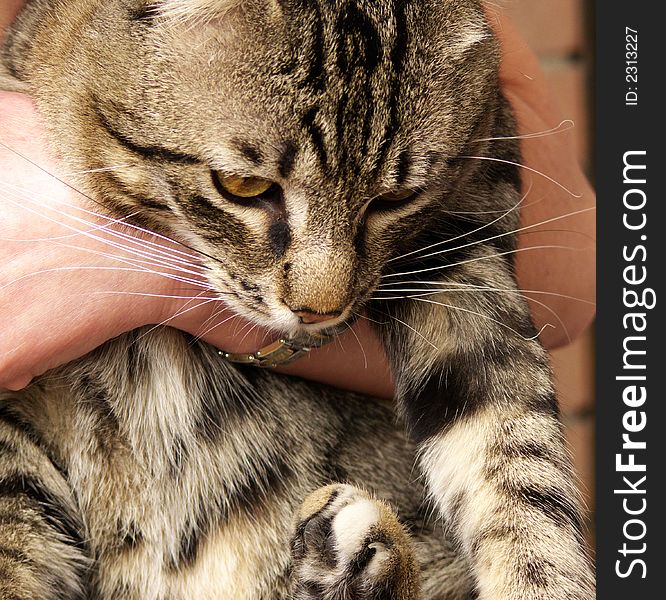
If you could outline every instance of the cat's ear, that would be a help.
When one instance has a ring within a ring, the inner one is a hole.
[[[148,6],[151,11],[166,18],[178,21],[207,20],[221,17],[228,12],[241,6],[246,0],[148,0]]]

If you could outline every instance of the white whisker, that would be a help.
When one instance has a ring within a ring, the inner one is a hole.
[[[194,336],[194,341],[199,341],[204,337],[230,320],[237,316],[235,313],[223,319],[223,320],[218,323],[216,323]],[[221,309],[218,309],[212,317],[206,320],[205,324],[202,324],[201,329],[208,323],[212,321],[230,308],[225,307]]]
[[[145,244],[144,240],[108,229],[106,225],[98,225],[48,206],[46,208],[53,211],[62,216],[66,216],[74,221],[90,227],[90,230],[83,230],[48,216],[34,209],[28,207],[10,198],[6,198],[12,203],[29,212],[74,232],[75,235],[82,235],[134,254],[139,254],[145,256],[155,256],[160,257],[151,253],[144,249]],[[170,261],[202,270],[198,273],[192,271],[188,271],[192,274],[201,274],[204,270],[198,264],[183,260],[177,257],[172,257],[166,248],[160,245],[149,242],[148,243],[159,247],[158,254],[169,257]],[[140,247],[138,249],[123,245],[92,233],[90,233],[96,231],[103,231],[114,237],[119,237],[135,244]],[[39,206],[39,204],[28,198],[28,201]],[[117,223],[121,221],[113,220]]]
[[[381,313],[393,320],[401,324],[406,327],[418,336],[436,351],[439,352],[439,348],[424,336],[423,334],[407,323],[403,321],[392,315],[387,314],[385,313]]]
[[[495,235],[484,239],[471,242],[452,248],[417,256],[419,260],[433,256],[440,255],[481,244],[497,239],[532,229],[548,223],[578,215],[579,214],[596,210],[596,207],[590,207],[582,209],[552,218],[507,232]],[[452,239],[454,240],[470,234],[465,234]]]
[[[125,295],[132,296],[149,297],[169,299],[180,299],[189,300],[195,298],[203,300],[222,300],[218,297],[206,297],[186,295],[184,296],[176,295],[158,294],[139,292],[115,291],[97,291],[90,294],[107,295]]]
[[[134,266],[141,265],[147,265],[169,269],[180,275],[176,275],[184,282],[189,282],[199,286],[204,285],[206,281],[201,273],[172,265],[164,261],[156,260],[149,255],[145,256],[143,253],[129,251],[120,245],[118,248],[127,252],[131,256],[124,256],[95,250],[91,248],[78,246],[67,244],[58,243],[58,245],[67,248],[78,250],[86,253],[111,259]],[[158,273],[169,274],[164,271],[149,270]],[[187,277],[184,275],[192,275],[197,277]],[[134,259],[131,255],[139,257]]]
[[[249,322],[250,326],[251,325],[249,329],[248,330],[239,341],[239,345],[243,343],[246,338],[256,329],[260,326],[256,323]],[[245,328],[245,325],[241,330]]]
[[[351,332],[354,336],[360,348],[363,355],[364,361],[364,369],[367,370],[368,368],[368,363],[367,356],[360,340],[355,332],[352,327],[352,326],[347,323],[345,323],[347,327]]]
[[[504,288],[496,288],[474,285],[469,287],[447,288],[426,291],[422,289],[417,289],[377,290],[378,292],[389,293],[402,292],[409,293],[409,295],[392,296],[384,297],[374,297],[371,299],[386,301],[392,300],[415,299],[436,295],[443,293],[457,292],[470,293],[474,292],[501,293],[505,293],[517,295],[524,297],[524,293],[529,293],[529,290],[515,290]],[[556,311],[543,302],[530,297],[529,300],[537,304],[546,310],[556,319],[566,335],[568,342],[572,342],[567,328],[563,321]],[[552,294],[558,296],[566,297],[595,305],[594,303],[561,294]]]
[[[592,235],[582,231],[567,229],[555,229],[550,228],[546,229],[539,229],[536,231],[529,231],[524,233],[524,236],[542,233],[562,233],[572,235],[580,236],[586,239],[591,242],[596,243],[596,237]]]
[[[423,248],[409,252],[405,254],[389,259],[388,263],[396,260],[403,259],[411,255],[419,253],[440,245],[460,239],[489,227],[496,223],[507,216],[519,207],[529,194],[531,190],[531,184],[527,191],[517,203],[508,210],[504,212],[498,217],[492,221],[473,230],[445,240],[431,244]]]
[[[180,247],[186,247],[180,242],[169,237],[157,233],[151,230],[140,227],[126,221],[140,212],[138,211],[120,219],[110,217],[81,207],[65,204],[65,206],[81,211],[89,215],[109,221],[103,228],[103,229],[112,224],[118,224],[124,227],[133,229],[139,232],[155,238],[160,239]],[[147,244],[155,247],[165,254],[176,254],[181,256],[184,262],[189,262],[192,266],[199,265],[199,260],[197,256],[179,249],[168,247],[168,248],[161,244],[142,238],[137,238],[128,233],[118,231],[108,230],[128,239],[135,241],[140,244]]]
[[[171,268],[167,265],[151,261],[144,261],[93,250],[89,248],[75,246],[64,244],[58,244],[64,247],[81,251],[90,254],[114,260],[120,263],[139,268],[142,272],[149,273],[198,287],[206,289],[212,289],[210,285],[204,280],[191,278],[151,268],[146,265]],[[182,273],[187,271],[180,270]],[[178,272],[178,269],[172,269]]]
[[[527,338],[514,329],[498,320],[491,317],[475,311],[457,306],[422,298],[413,298],[417,301],[440,306],[448,308],[453,310],[457,310],[475,315],[493,322],[500,326],[505,328],[511,331],[526,341],[532,341],[538,338],[546,327],[554,327],[553,325],[549,324],[544,325],[535,336]]]
[[[47,175],[56,182],[66,187],[76,193],[99,205],[104,206],[100,202],[91,197],[67,182],[59,178],[28,157],[0,140],[0,146],[11,152],[24,160],[39,170]],[[134,225],[127,224],[127,225],[145,233],[147,233],[159,238],[189,249],[198,254],[208,256],[203,252],[190,247],[183,243],[173,239]],[[115,219],[102,215],[98,215],[110,220],[114,221]],[[5,183],[6,186],[16,187],[11,184]],[[74,207],[80,210],[86,210],[79,207]]]
[[[177,318],[192,311],[214,302],[219,302],[219,299],[211,300],[205,300],[191,306],[189,306],[192,300],[197,300],[199,297],[192,297],[182,308],[166,319],[150,328],[150,329],[142,334],[138,339],[141,339],[160,327],[165,326]]]
[[[578,199],[582,198],[582,194],[574,193],[565,186],[546,174],[536,169],[520,163],[503,159],[485,156],[468,156],[459,155],[450,158],[455,159],[470,159],[491,161],[519,167],[542,177],[554,184],[571,196]]]
[[[212,315],[207,318],[201,325],[201,328],[206,327],[211,323],[229,308],[230,307],[223,306],[214,310]]]
[[[571,217],[583,213],[596,210],[596,205],[554,217],[526,226],[491,237],[475,241],[470,243],[436,252],[417,256],[414,260],[419,260],[425,258],[458,250],[517,233],[523,232],[525,236],[531,233],[556,232],[579,234],[592,241],[596,241],[592,237],[585,233],[571,230],[547,230],[539,229],[536,231],[526,231],[549,223]],[[393,258],[386,262],[389,262],[405,258],[409,256],[423,252],[431,248],[454,241],[458,239],[466,237],[478,231],[495,223],[508,214],[512,210],[518,206],[514,205],[515,206],[490,223],[471,231],[424,247]],[[520,202],[525,199],[524,195]]]
[[[8,282],[0,286],[0,290],[5,289],[21,281],[38,275],[59,272],[71,272],[83,270],[111,271],[134,272],[145,272],[145,269],[135,268],[129,268],[105,266],[85,265],[81,265],[77,266],[61,267],[48,269],[44,269],[26,274]]]
[[[417,284],[432,285],[460,286],[453,289],[435,289],[431,288],[415,289],[395,289],[391,287],[387,289],[377,289],[376,291],[385,293],[392,292],[430,291],[436,293],[440,291],[452,291],[472,289],[498,291],[519,294],[539,294],[562,298],[587,304],[592,306],[596,306],[596,302],[573,296],[555,292],[539,290],[500,288],[493,288],[485,286],[477,286],[479,285],[442,281],[426,281],[416,280],[405,282],[392,282],[380,284],[379,288],[397,285]]]
[[[557,126],[547,130],[526,134],[513,136],[481,138],[473,141],[480,142],[510,140],[518,140],[539,138],[568,131],[575,127],[574,121],[570,119],[565,119],[558,124]]]
[[[495,254],[468,259],[454,263],[442,265],[416,270],[398,273],[390,273],[382,276],[382,279],[393,277],[400,277],[404,276],[456,267],[461,265],[483,260],[487,260],[500,257],[527,251],[541,249],[562,249],[574,251],[580,251],[580,249],[568,246],[556,245],[540,245],[512,250]]]
[[[346,353],[345,352],[344,346],[342,338],[340,336],[336,336],[335,339],[335,344],[339,346],[342,353]]]
[[[381,322],[371,318],[364,314],[353,311],[352,314],[359,318],[375,324],[377,325],[384,326],[388,324],[388,321],[381,321]]]

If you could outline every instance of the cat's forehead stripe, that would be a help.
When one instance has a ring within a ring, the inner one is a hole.
[[[163,160],[188,164],[195,164],[201,162],[199,158],[180,151],[154,144],[141,144],[133,140],[128,136],[117,128],[110,117],[105,113],[100,104],[93,100],[93,104],[92,108],[101,127],[125,149],[148,160]],[[114,106],[114,110],[120,110],[122,113],[122,108],[118,108]],[[124,114],[125,118],[132,118],[128,114]]]
[[[400,126],[399,98],[401,91],[401,78],[409,43],[406,2],[395,2],[391,8],[392,15],[384,15],[379,18],[371,12],[373,7],[350,3],[345,4],[331,22],[325,24],[319,4],[311,0],[304,0],[288,8],[282,7],[287,16],[295,8],[308,13],[299,32],[301,43],[294,49],[296,62],[302,64],[298,70],[302,73],[298,87],[313,95],[313,103],[302,113],[300,124],[325,173],[336,167],[355,172],[371,168],[375,177],[381,169]],[[336,90],[328,89],[328,70],[336,73]],[[337,33],[330,40],[326,33],[329,26]],[[326,52],[327,41],[332,47]],[[392,40],[384,45],[382,39]],[[376,89],[379,84],[384,90]],[[324,60],[328,53],[330,60]]]
[[[292,140],[282,143],[280,158],[278,160],[278,172],[283,179],[287,179],[290,175],[294,167],[298,152],[298,147]]]
[[[403,185],[408,177],[409,176],[412,164],[412,160],[408,151],[404,150],[399,155],[396,167],[396,174],[395,176],[396,186],[399,187]]]
[[[324,91],[326,74],[324,67],[324,60],[325,56],[324,47],[324,27],[321,12],[321,8],[315,0],[303,0],[303,10],[312,17],[312,25],[309,29],[310,43],[310,51],[306,53],[302,53],[302,49],[299,50],[302,56],[311,57],[302,85],[309,87],[315,91],[320,92]]]
[[[319,107],[311,107],[303,116],[301,120],[301,124],[309,136],[322,168],[325,172],[328,168],[328,153],[326,147],[322,130],[320,126],[316,121],[317,115],[319,111]]]
[[[396,22],[396,38],[391,52],[390,61],[392,68],[392,76],[391,87],[388,100],[390,108],[390,116],[385,128],[383,140],[380,146],[379,155],[375,163],[375,171],[379,172],[382,167],[392,142],[399,129],[400,121],[399,107],[400,81],[409,40],[408,35],[408,29],[406,25],[406,7],[404,2],[397,2],[395,18]]]
[[[260,150],[255,146],[249,143],[240,141],[234,141],[237,147],[242,156],[254,165],[258,166],[263,163],[263,156]]]

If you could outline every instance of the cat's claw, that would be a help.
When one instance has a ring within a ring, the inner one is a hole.
[[[408,535],[389,506],[373,498],[366,492],[349,485],[335,484],[318,489],[305,500],[301,508],[295,535],[292,541],[292,556],[297,584],[295,599],[336,598],[373,599],[383,597],[391,590],[390,597],[402,600],[415,600],[418,596],[418,570],[413,555]]]

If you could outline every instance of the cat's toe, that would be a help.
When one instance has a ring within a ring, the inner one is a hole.
[[[349,485],[336,484],[318,489],[306,499],[301,508],[296,532],[292,541],[292,554],[294,562],[294,573],[299,585],[302,598],[379,598],[391,590],[391,597],[402,600],[416,598],[417,572],[408,535],[398,520],[393,510],[385,503],[376,500],[364,491]]]

